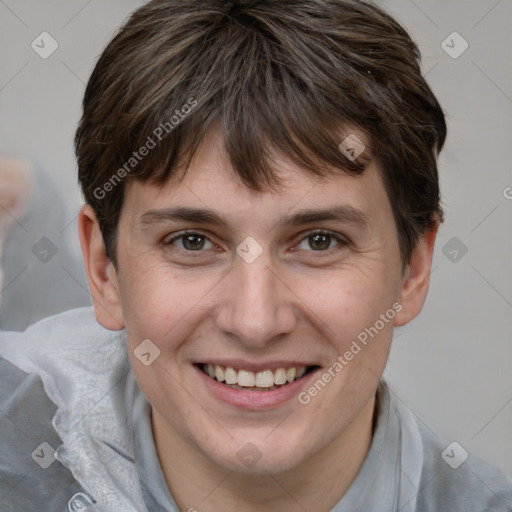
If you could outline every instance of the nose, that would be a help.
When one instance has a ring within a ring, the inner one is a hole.
[[[291,333],[295,329],[296,321],[295,309],[293,305],[293,294],[283,281],[271,267],[268,259],[263,254],[255,261],[249,264],[241,258],[237,259],[234,267],[225,278],[223,286],[221,307],[217,311],[216,323],[218,328],[226,335],[230,335],[249,348],[263,348],[275,341],[278,336]]]

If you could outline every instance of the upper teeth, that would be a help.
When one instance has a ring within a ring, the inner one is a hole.
[[[204,366],[204,370],[210,377],[215,379],[220,382],[225,382],[230,385],[236,385],[246,387],[252,387],[269,388],[275,385],[282,385],[287,382],[291,382],[301,377],[305,374],[307,367],[279,368],[275,370],[266,370],[255,372],[244,370],[237,370],[231,367],[224,367],[217,365],[211,365],[209,364]]]

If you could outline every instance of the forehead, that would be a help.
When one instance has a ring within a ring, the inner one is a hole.
[[[126,188],[123,210],[138,221],[148,212],[175,206],[190,206],[214,212],[226,212],[237,220],[251,220],[255,222],[256,217],[260,218],[276,216],[282,217],[292,210],[331,208],[342,205],[369,219],[392,218],[391,208],[377,163],[374,158],[362,174],[355,176],[336,169],[327,177],[316,176],[299,167],[288,159],[277,155],[273,159],[273,167],[281,183],[278,188],[261,192],[251,190],[242,182],[231,165],[224,148],[222,134],[217,130],[211,130],[204,139],[185,173],[179,172],[164,185],[131,181]]]

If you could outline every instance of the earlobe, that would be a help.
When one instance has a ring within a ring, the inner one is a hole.
[[[96,318],[103,327],[110,330],[119,330],[124,328],[124,323],[116,271],[106,252],[98,221],[93,209],[90,205],[84,205],[79,212],[78,221],[79,234],[85,269],[93,301]]]
[[[439,225],[438,221],[432,229],[421,235],[412,254],[411,259],[404,272],[399,299],[402,308],[395,318],[394,325],[397,326],[405,325],[418,315],[424,305],[429,287],[432,262],[435,241]]]

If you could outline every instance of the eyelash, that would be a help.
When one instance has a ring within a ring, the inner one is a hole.
[[[315,251],[311,249],[307,252],[318,253],[329,253],[337,247],[340,248],[339,246],[343,247],[349,244],[349,240],[326,230],[315,230],[306,234],[299,240],[299,244],[304,241],[316,235],[325,235],[338,242],[338,245],[333,248]],[[198,231],[182,231],[168,240],[163,242],[165,246],[173,245],[173,242],[177,240],[182,239],[187,236],[193,235],[197,235],[204,238],[213,244],[207,235]],[[184,249],[177,247],[182,251],[193,254],[194,253],[201,253],[205,251],[202,249],[196,251]]]

